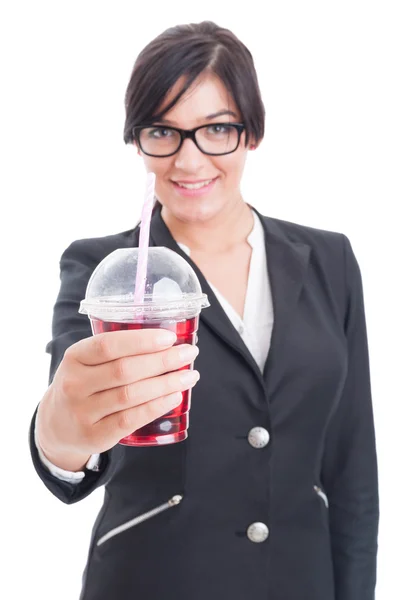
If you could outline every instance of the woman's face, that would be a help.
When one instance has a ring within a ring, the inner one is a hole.
[[[244,144],[245,140],[245,132],[243,132],[237,150],[229,155],[211,156],[203,154],[191,139],[185,139],[179,152],[169,157],[150,157],[138,151],[143,158],[147,172],[154,172],[156,176],[156,195],[167,211],[179,220],[188,223],[201,223],[208,222],[221,213],[226,213],[237,203],[241,202],[240,183],[247,155],[247,149]],[[215,75],[207,74],[195,82],[192,86],[171,110],[165,114],[159,123],[184,129],[191,129],[209,123],[232,122],[241,123],[241,116],[234,101],[221,81]],[[161,106],[160,110],[169,103],[184,83],[180,79],[169,92]],[[201,182],[211,180],[210,184],[203,187],[198,191],[185,189],[177,184]],[[208,116],[218,114],[213,119]]]

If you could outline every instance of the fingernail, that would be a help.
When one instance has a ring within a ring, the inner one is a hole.
[[[198,371],[192,370],[194,371],[184,371],[180,373],[180,380],[183,385],[185,385],[189,386],[194,384],[199,380],[200,376]]]
[[[161,331],[156,338],[156,343],[160,346],[169,346],[173,345],[176,341],[177,340],[177,336],[174,332],[168,331]]]
[[[181,361],[187,361],[187,362],[191,361],[198,355],[199,351],[198,346],[193,346],[188,345],[184,346],[179,347],[179,357]]]
[[[170,405],[173,406],[177,406],[181,404],[182,400],[182,392],[177,392],[170,395],[169,394],[168,400]]]

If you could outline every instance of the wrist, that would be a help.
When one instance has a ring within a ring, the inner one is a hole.
[[[59,450],[53,451],[45,444],[44,445],[39,437],[36,423],[34,438],[37,449],[42,460],[45,459],[53,466],[65,471],[74,472],[83,471],[84,468],[90,457],[90,455],[79,453],[60,451]]]
[[[86,465],[89,460],[91,455],[60,452],[51,452],[39,445],[41,451],[45,458],[52,463],[56,467],[65,471],[74,472],[79,472],[84,471]]]
[[[54,466],[65,471],[74,472],[83,471],[91,455],[88,454],[65,450],[61,450],[58,448],[52,449],[53,444],[49,443],[45,440],[44,441],[39,433],[40,429],[39,416],[39,412],[36,416],[35,429],[34,433],[35,443],[40,455],[48,461]]]

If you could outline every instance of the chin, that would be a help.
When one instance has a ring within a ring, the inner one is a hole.
[[[204,223],[214,218],[220,211],[222,207],[215,207],[213,202],[211,205],[205,205],[208,204],[197,201],[188,200],[190,201],[179,202],[178,204],[168,206],[167,208],[175,217],[184,222],[189,223]]]

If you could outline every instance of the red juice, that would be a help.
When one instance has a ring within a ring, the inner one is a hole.
[[[182,392],[182,402],[177,408],[163,416],[137,430],[120,440],[120,444],[131,446],[151,446],[169,444],[182,441],[187,438],[189,423],[189,412],[191,400],[191,389]],[[199,316],[184,320],[168,319],[152,321],[147,320],[140,322],[109,322],[91,318],[92,333],[96,334],[113,331],[147,329],[166,329],[176,332],[177,340],[174,345],[185,344],[195,345],[196,341],[196,334],[199,322]],[[188,370],[192,368],[193,364],[181,368]]]

